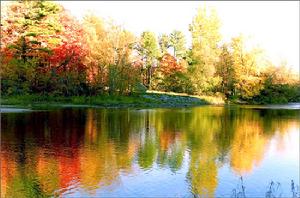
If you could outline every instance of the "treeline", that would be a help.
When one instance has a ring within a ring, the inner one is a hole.
[[[229,43],[221,43],[220,21],[215,11],[201,7],[189,26],[192,37],[192,47],[187,49],[185,35],[180,31],[175,30],[169,34],[156,35],[152,32],[146,30],[138,37],[111,21],[106,21],[90,13],[85,16],[82,21],[78,21],[72,16],[60,5],[54,2],[44,1],[21,1],[11,3],[1,9],[1,90],[3,95],[15,95],[36,93],[67,96],[80,95],[97,95],[101,94],[126,95],[147,90],[168,91],[201,95],[210,95],[217,94],[227,99],[249,101],[261,103],[269,103],[299,101],[300,97],[300,89],[298,76],[289,71],[285,65],[275,66],[270,61],[266,61],[261,50],[246,48],[246,42],[243,36],[234,37]]]

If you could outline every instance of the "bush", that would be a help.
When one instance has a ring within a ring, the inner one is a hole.
[[[1,92],[5,95],[10,95],[21,94],[30,93],[31,84],[34,80],[36,73],[37,61],[34,59],[28,60],[30,61],[26,61],[15,59],[11,59],[10,61],[5,64],[2,64],[1,69]]]
[[[41,67],[38,67],[38,61],[35,59],[30,59],[26,61],[15,59],[11,59],[7,64],[3,64],[1,68],[1,92],[5,95],[18,95],[27,94],[42,93],[46,95],[50,94],[57,95],[69,96],[74,95],[79,95],[86,94],[88,89],[86,82],[85,75],[84,71],[80,73],[76,71],[67,71],[59,74],[55,72],[55,70],[46,71],[44,72]]]
[[[273,103],[276,104],[291,102],[299,102],[300,100],[300,87],[299,85],[279,84],[269,84],[264,87],[264,88],[260,93],[259,95],[251,99],[256,103],[265,104]]]
[[[176,72],[172,74],[164,77],[165,78],[156,79],[156,83],[157,83],[154,88],[155,90],[160,91],[164,91],[168,92],[168,91],[180,93],[184,93],[193,94],[195,90],[191,82],[188,77],[184,73],[180,72]]]

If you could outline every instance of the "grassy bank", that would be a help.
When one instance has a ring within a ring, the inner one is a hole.
[[[4,96],[1,97],[1,105],[10,105],[22,107],[35,108],[59,107],[76,106],[87,106],[110,107],[138,107],[142,108],[157,107],[179,107],[194,106],[208,104],[218,104],[222,103],[222,100],[215,97],[210,97],[190,96],[185,94],[165,93],[159,93],[149,92],[149,93],[130,95],[132,96],[111,96],[107,95],[91,96],[75,96],[67,97],[47,95],[26,95]]]

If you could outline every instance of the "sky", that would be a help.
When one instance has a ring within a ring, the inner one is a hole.
[[[70,13],[80,19],[85,15],[87,11],[91,11],[100,16],[107,19],[112,18],[116,23],[121,25],[126,29],[138,35],[142,32],[147,30],[155,32],[158,35],[162,33],[169,33],[174,29],[182,31],[186,35],[187,43],[191,44],[191,36],[188,27],[200,6],[212,7],[216,9],[222,24],[221,29],[221,33],[223,37],[223,41],[229,41],[232,37],[237,36],[241,33],[249,38],[253,45],[260,47],[264,49],[268,58],[270,58],[276,65],[286,60],[288,65],[295,71],[299,73],[299,1],[212,1],[208,2],[198,1],[105,1],[57,1],[70,11]]]

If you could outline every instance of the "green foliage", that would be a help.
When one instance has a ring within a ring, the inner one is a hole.
[[[109,68],[108,78],[109,92],[112,95],[117,94],[122,95],[126,95],[131,93],[137,89],[139,93],[140,92],[143,92],[143,88],[139,86],[138,88],[137,85],[139,82],[139,71],[135,70],[136,69],[130,68],[132,66],[128,64],[127,64],[120,66],[114,65],[110,65]]]
[[[283,104],[289,102],[299,102],[300,100],[300,85],[277,84],[270,84],[269,82],[265,82],[265,84],[264,88],[260,93],[260,94],[254,97],[249,101],[250,103],[269,104],[274,104],[272,103],[279,104]]]
[[[134,88],[133,88],[135,93],[146,93],[147,89],[144,85],[140,83],[136,83],[134,86]]]
[[[144,78],[145,80],[144,85],[148,88],[150,88],[151,84],[152,76],[152,69],[155,64],[156,64],[159,53],[158,43],[156,37],[156,36],[153,32],[145,31],[147,32],[143,32],[141,35],[140,45],[138,46],[138,50],[142,59],[144,63],[145,68],[143,72]]]
[[[185,44],[186,46],[186,42],[184,34],[181,31],[175,30],[173,32],[168,35],[167,34],[163,34],[160,36],[159,37],[159,45],[161,53],[161,56],[166,55],[164,54],[168,53],[168,49],[171,48],[173,49],[173,56],[177,58],[177,59],[181,59],[186,57],[186,52],[187,50]]]
[[[62,25],[58,23],[58,14],[62,11],[62,7],[54,2],[46,1],[22,1],[18,2],[13,2],[9,8],[10,10],[5,14],[12,19],[14,25],[15,31],[19,32],[22,36],[30,36],[35,37],[39,35],[43,35],[47,34],[48,35],[55,34],[56,31],[60,31],[62,29]]]
[[[143,56],[147,59],[149,65],[150,64],[151,64],[153,60],[159,56],[159,51],[157,43],[156,35],[152,32],[146,31],[141,34],[141,42],[140,51]]]
[[[170,40],[168,35],[166,34],[162,34],[159,38],[159,47],[160,45],[161,54],[164,54],[168,52],[169,51],[167,51],[170,46],[170,41],[168,40]]]
[[[50,89],[47,93],[52,93],[55,95],[71,96],[78,95],[82,95],[87,94],[88,88],[87,90],[87,85],[85,82],[85,74],[83,73],[79,73],[75,71],[71,71],[65,72],[58,74],[54,71],[53,71],[51,76],[50,79],[52,82],[53,80],[57,83],[47,83],[50,85]]]
[[[152,165],[155,159],[156,150],[155,143],[151,138],[149,134],[148,133],[150,132],[147,132],[146,137],[145,144],[139,149],[138,156],[138,163],[142,168],[146,169],[151,168]]]
[[[3,64],[1,67],[1,91],[5,94],[9,95],[30,93],[31,92],[30,88],[35,79],[36,73],[36,65],[37,61],[34,59],[25,62],[21,61],[23,60],[15,59],[10,60],[7,64]]]
[[[194,92],[194,88],[187,75],[181,72],[176,72],[172,74],[159,81],[156,86],[155,89],[161,91],[170,91],[180,93],[186,93],[191,94]]]
[[[185,38],[184,34],[180,31],[175,30],[170,34],[169,38],[170,42],[170,46],[172,46],[174,51],[174,53],[173,55],[177,58],[182,58],[186,56]]]

